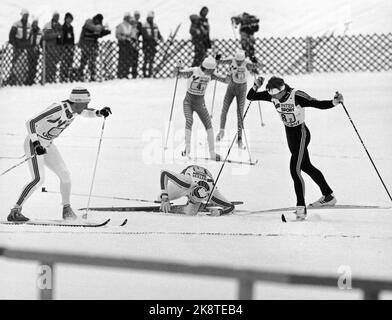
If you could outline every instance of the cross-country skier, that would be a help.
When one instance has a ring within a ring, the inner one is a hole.
[[[319,109],[329,109],[343,102],[343,97],[341,93],[337,92],[332,100],[316,100],[304,92],[293,88],[286,84],[282,78],[273,76],[269,79],[265,91],[257,92],[265,80],[261,77],[257,78],[253,86],[249,91],[247,95],[247,100],[262,100],[272,102],[280,116],[285,128],[288,145],[291,153],[290,167],[290,171],[294,184],[295,191],[297,199],[297,208],[295,212],[298,220],[305,220],[307,212],[305,202],[305,186],[304,181],[301,175],[301,171],[306,172],[319,187],[322,194],[322,198],[309,205],[313,207],[330,206],[335,205],[337,200],[333,194],[333,191],[327,183],[321,171],[312,165],[307,148],[310,142],[310,134],[309,130],[305,124],[305,107],[313,107]]]
[[[183,104],[183,108],[186,121],[185,128],[185,149],[182,154],[184,156],[190,157],[191,145],[191,136],[193,121],[193,112],[197,113],[207,132],[207,137],[209,148],[210,158],[219,161],[220,159],[220,155],[215,153],[215,146],[214,135],[210,115],[205,105],[205,101],[204,97],[208,83],[212,80],[217,80],[228,84],[229,76],[225,76],[214,73],[216,66],[215,58],[209,57],[205,58],[200,67],[195,67],[183,69],[180,63],[175,67],[175,75],[181,78],[188,78],[187,91]]]
[[[206,209],[210,211],[212,215],[217,216],[231,213],[234,209],[234,205],[221,195],[218,189],[215,187],[213,194],[210,199],[209,204],[215,206],[210,209],[205,206],[208,199],[209,198],[214,185],[214,180],[212,174],[205,168],[196,165],[192,165],[185,168],[180,174],[166,170],[161,172],[160,182],[161,186],[161,192],[160,196],[161,202],[161,206],[160,210],[163,212],[170,212],[171,210],[170,201],[186,196],[188,199],[188,203],[183,207],[181,207],[181,213],[188,215],[195,215],[201,210]]]
[[[24,147],[26,157],[34,156],[28,161],[29,167],[33,180],[26,184],[21,193],[15,205],[8,216],[7,221],[26,221],[30,220],[21,213],[23,204],[40,185],[44,182],[45,174],[45,166],[52,170],[60,179],[60,190],[62,198],[63,209],[62,214],[63,219],[75,219],[76,216],[70,205],[71,181],[70,175],[61,155],[54,143],[54,139],[58,137],[73,121],[78,114],[88,118],[98,117],[107,117],[111,112],[110,107],[105,107],[99,110],[88,108],[90,100],[90,94],[88,90],[81,87],[77,87],[72,90],[69,99],[58,103],[54,103],[46,109],[31,119],[26,122],[28,134],[25,140]]]
[[[245,56],[245,52],[242,50],[237,50],[234,56],[220,59],[220,55],[217,55],[217,64],[230,64],[230,81],[228,85],[224,99],[220,122],[220,130],[216,138],[218,142],[224,137],[227,114],[233,99],[236,98],[237,104],[237,112],[238,134],[237,142],[239,147],[242,148],[243,144],[242,139],[242,135],[243,125],[242,121],[247,89],[247,79],[248,71],[254,72],[259,64],[255,64],[247,58]]]

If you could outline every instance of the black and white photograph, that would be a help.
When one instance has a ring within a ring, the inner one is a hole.
[[[140,319],[209,318],[250,319],[245,301],[392,300],[392,0],[132,0],[65,0],[0,0],[0,300],[111,300],[144,301]]]

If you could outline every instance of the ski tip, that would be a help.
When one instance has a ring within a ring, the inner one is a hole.
[[[125,226],[127,224],[128,220],[129,219],[125,219],[121,225],[119,226]]]
[[[282,214],[281,217],[282,222],[286,223],[287,221],[284,214]]]

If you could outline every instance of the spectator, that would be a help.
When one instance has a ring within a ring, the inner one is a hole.
[[[124,78],[128,78],[129,71],[131,64],[131,50],[132,44],[131,46],[132,29],[135,30],[131,24],[131,14],[128,12],[124,14],[123,22],[116,26],[116,38],[118,39],[119,55],[118,67],[117,76],[120,79]]]
[[[82,53],[81,59],[80,66],[78,70],[79,80],[82,80],[84,76],[84,70],[87,63],[90,73],[90,78],[93,82],[97,80],[96,75],[96,60],[98,56],[98,39],[107,35],[111,33],[107,26],[103,26],[103,14],[97,14],[91,19],[87,19],[85,23],[82,28],[79,43]]]
[[[240,26],[240,39],[242,48],[245,52],[247,57],[249,57],[252,62],[257,63],[257,60],[255,56],[255,40],[254,33],[259,30],[259,19],[255,16],[249,14],[245,12],[242,14],[231,18],[232,24],[236,27]]]
[[[36,76],[39,57],[40,55],[40,45],[42,37],[42,32],[38,25],[38,18],[34,17],[33,16],[31,30],[29,37],[29,46],[27,50],[28,66],[28,73],[26,81],[26,85],[33,85]]]
[[[135,55],[133,59],[134,63],[133,61],[132,67],[133,66],[132,70],[132,74],[133,78],[136,78],[138,73],[137,69],[139,58],[139,47],[140,39],[142,36],[142,24],[140,21],[140,13],[139,11],[135,11],[134,13],[134,17],[136,22],[136,26],[137,32],[136,37],[137,41],[136,45],[137,49],[134,53]]]
[[[51,20],[44,26],[43,31],[43,44],[44,48],[45,68],[45,82],[52,83],[56,81],[57,64],[59,63],[61,55],[61,51],[62,37],[63,36],[61,24],[59,22],[59,18],[60,16],[58,12],[54,12]]]
[[[31,27],[30,23],[28,21],[29,13],[26,9],[22,9],[21,12],[22,19],[16,22],[15,22],[11,28],[9,35],[9,42],[13,47],[13,53],[12,64],[9,79],[4,83],[7,85],[20,85],[24,83],[24,78],[27,71],[27,59],[26,50],[29,46],[29,40],[28,38],[30,33]]]
[[[131,70],[132,78],[136,78],[138,73],[137,69],[138,63],[139,51],[138,26],[137,22],[135,18],[131,16],[130,18],[130,22],[132,26],[131,39],[131,53],[130,51],[131,56],[130,60],[131,64]]]
[[[156,24],[154,22],[154,12],[150,11],[147,16],[146,22],[144,23],[142,28],[143,46],[144,59],[143,68],[143,76],[148,78],[153,76],[153,65],[156,52],[157,52],[156,47],[159,41],[163,41],[163,39]]]
[[[192,38],[192,42],[194,45],[194,60],[192,66],[199,66],[207,55],[208,48],[211,48],[211,43],[209,33],[209,29],[210,29],[208,20],[206,17],[208,13],[208,7],[203,7],[200,12],[200,16],[198,15],[190,15],[191,22],[191,26],[190,31]]]
[[[204,49],[203,42],[203,35],[202,33],[200,17],[198,15],[194,14],[190,16],[191,23],[190,32],[192,38],[192,42],[194,46],[194,59],[191,67],[200,66],[206,54],[206,50]]]
[[[67,82],[71,81],[71,76],[73,68],[72,67],[75,49],[75,41],[74,32],[72,24],[73,20],[73,16],[71,13],[67,12],[64,17],[64,23],[62,26],[62,42],[63,48],[61,56],[60,79],[61,82]]]

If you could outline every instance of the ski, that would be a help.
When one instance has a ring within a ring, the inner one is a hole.
[[[89,208],[89,211],[100,211],[121,212],[159,212],[160,208],[160,206],[137,206],[133,207],[129,206],[125,207],[124,206],[122,207],[93,207]],[[173,211],[178,211],[185,206],[183,205],[172,205],[171,207]],[[241,205],[244,203],[241,201],[233,201],[232,204],[236,206],[237,205]],[[86,210],[86,208],[81,208],[77,210]],[[207,208],[209,208],[213,206],[214,205],[208,205]],[[203,211],[209,211],[207,210],[200,210]]]
[[[29,220],[24,222],[2,221],[0,221],[0,224],[9,225],[21,225],[44,226],[48,226],[73,227],[94,228],[101,227],[106,225],[110,222],[110,218],[102,222],[88,222],[86,221],[82,222],[58,220],[45,220],[35,219],[37,220],[32,219],[34,220]],[[127,221],[125,221],[120,225],[125,225]]]
[[[165,50],[163,52],[161,61],[158,64],[154,69],[154,74],[158,72],[162,69],[163,64],[168,60],[169,55],[169,51],[173,43],[174,39],[176,36],[181,25],[181,23],[180,23],[173,32],[171,32],[168,38],[168,39],[164,45],[165,46],[166,46]]]
[[[246,161],[230,160],[226,160],[227,163],[238,164],[250,165],[254,165],[258,164],[258,160],[254,161]],[[194,160],[195,161],[199,160],[203,160],[219,162],[224,162],[224,159],[216,160],[208,158],[198,157],[192,157],[194,158],[190,158],[190,160]]]
[[[391,209],[392,207],[391,206],[387,207],[374,205],[343,205],[345,204],[339,205],[338,204],[334,206],[329,206],[317,207],[307,206],[308,211],[309,210],[316,210],[335,209]],[[281,208],[277,208],[261,210],[253,211],[249,212],[248,214],[268,213],[272,213],[286,211],[295,211],[297,207],[283,207]]]

